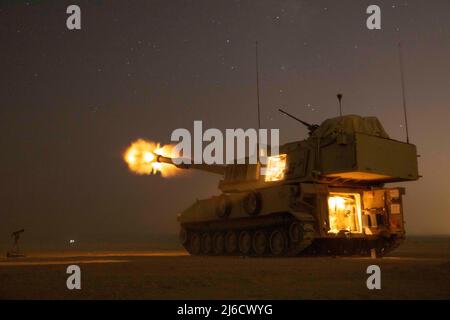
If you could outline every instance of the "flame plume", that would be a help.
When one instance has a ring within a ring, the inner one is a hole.
[[[177,157],[174,151],[174,146],[170,145],[166,145],[162,146],[158,143],[142,139],[138,139],[131,144],[125,152],[123,157],[129,168],[133,172],[140,175],[147,175],[160,173],[164,177],[168,177],[176,174],[181,171],[181,170],[172,165],[164,163],[157,162],[157,155],[160,155],[168,157]]]

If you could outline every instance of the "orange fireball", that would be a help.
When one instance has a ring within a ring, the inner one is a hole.
[[[124,159],[128,165],[129,169],[133,172],[142,175],[147,174],[155,174],[160,172],[163,177],[171,176],[179,172],[180,170],[174,166],[169,164],[157,162],[157,155],[160,155],[168,157],[175,157],[173,145],[168,145],[160,146],[160,144],[142,139],[138,139],[132,143],[124,153]]]

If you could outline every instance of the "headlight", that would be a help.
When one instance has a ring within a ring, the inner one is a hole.
[[[287,155],[285,154],[280,154],[280,155],[268,157],[268,162],[267,166],[266,171],[265,181],[278,181],[284,179],[286,164]]]

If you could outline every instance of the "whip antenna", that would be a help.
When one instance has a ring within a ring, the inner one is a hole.
[[[257,98],[257,111],[258,127],[258,131],[261,127],[260,110],[260,103],[259,84],[259,70],[258,51],[258,41],[256,41],[255,51],[256,57],[256,80]]]
[[[338,93],[337,96],[339,104],[339,113],[342,118],[342,104],[341,102],[343,95],[344,94]]]
[[[402,94],[403,106],[404,116],[406,135],[406,140],[408,144],[409,142],[409,133],[408,128],[407,111],[406,102],[405,91],[404,74],[403,59],[401,42],[398,43],[399,63],[400,67],[401,81]]]

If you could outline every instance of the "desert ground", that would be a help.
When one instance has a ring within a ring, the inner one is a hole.
[[[191,257],[182,250],[169,250],[133,251],[129,250],[113,251],[64,250],[56,252],[28,252],[26,258],[7,259],[0,257],[0,299],[7,299],[450,299],[450,237],[410,237],[402,246],[388,256],[378,259],[346,257],[255,258],[243,257]],[[81,267],[81,290],[68,290],[66,286],[66,268],[73,263]],[[381,267],[381,290],[368,290],[366,284],[367,277],[366,268],[373,263]]]

